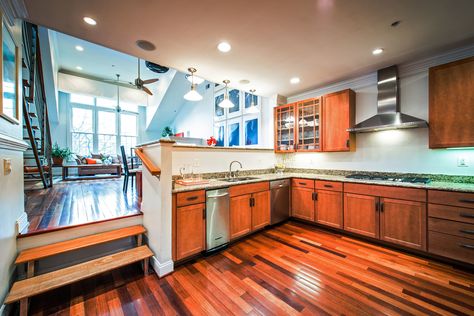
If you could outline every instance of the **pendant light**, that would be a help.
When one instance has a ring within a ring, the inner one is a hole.
[[[184,99],[188,100],[189,101],[199,101],[203,99],[202,95],[199,94],[196,90],[196,85],[194,82],[194,74],[197,70],[194,68],[191,67],[187,69],[191,74],[191,88],[189,92],[184,95]]]
[[[259,113],[260,111],[256,104],[255,103],[254,98],[254,94],[256,90],[255,89],[251,89],[250,91],[251,95],[251,102],[250,106],[247,110],[247,113]]]
[[[120,103],[120,74],[116,74],[117,80],[117,85],[116,83],[117,91],[117,105],[116,110],[117,112],[121,112]]]
[[[224,98],[218,105],[219,107],[224,108],[233,108],[235,105],[230,101],[228,93],[228,84],[231,82],[228,80],[223,80],[223,82],[225,85],[225,89]]]

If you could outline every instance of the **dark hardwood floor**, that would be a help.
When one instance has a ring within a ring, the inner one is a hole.
[[[126,194],[122,192],[123,179],[108,179],[106,180],[58,181],[51,189],[31,190],[26,191],[26,204],[25,209],[30,224],[27,230],[20,235],[25,235],[89,223],[140,214],[140,206],[136,195],[135,188],[131,189],[131,180]]]
[[[474,274],[455,269],[450,266],[377,246],[294,222],[290,222],[282,226],[260,233],[233,245],[226,251],[182,265],[172,274],[160,279],[154,273],[144,277],[138,265],[131,266],[32,298],[31,315],[218,315],[297,315],[409,315],[474,315]]]

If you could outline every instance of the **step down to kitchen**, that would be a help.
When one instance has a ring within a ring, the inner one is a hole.
[[[16,259],[15,264],[19,264],[39,260],[47,257],[72,251],[104,243],[109,242],[128,237],[140,236],[147,231],[142,225],[137,225],[119,229],[69,240],[33,248],[27,249],[21,252]]]
[[[143,260],[149,259],[153,254],[151,250],[146,246],[139,247],[130,249],[72,266],[30,278],[15,282],[5,300],[4,304],[9,304],[20,301],[20,315],[27,315],[28,305],[28,298],[51,290],[83,280],[100,274],[112,270]],[[144,266],[145,274],[147,274],[148,265],[146,261]]]

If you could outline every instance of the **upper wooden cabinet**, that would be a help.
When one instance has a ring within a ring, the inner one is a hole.
[[[355,92],[349,89],[329,94],[323,96],[322,127],[322,139],[323,151],[333,152],[336,151],[349,151],[355,149],[355,134],[347,132],[347,129],[355,124]]]
[[[355,134],[347,133],[347,129],[355,124],[355,95],[354,91],[348,89],[319,97],[308,99],[274,108],[275,130],[275,152],[291,152],[298,151],[303,152],[334,151],[349,151],[355,149]]]
[[[430,68],[429,73],[429,148],[435,148],[460,147],[470,147],[474,145],[474,57]]]

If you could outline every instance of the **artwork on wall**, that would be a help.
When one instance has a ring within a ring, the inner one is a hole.
[[[1,36],[2,44],[1,48],[2,62],[0,69],[2,80],[1,91],[2,97],[2,101],[0,104],[0,116],[14,124],[19,124],[19,111],[18,88],[18,48],[9,29],[2,20],[2,31]]]

